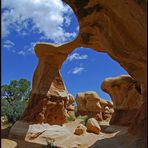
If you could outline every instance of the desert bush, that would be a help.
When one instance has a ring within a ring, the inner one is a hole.
[[[82,116],[80,115],[77,117],[78,121],[79,119],[81,123],[85,125],[87,121],[89,118],[87,115]]]
[[[10,104],[8,103],[6,99],[2,99],[2,105],[1,109],[2,115],[7,116],[9,122],[13,123],[17,121],[20,117],[20,116],[23,112],[27,104],[27,101],[26,100],[22,100],[21,102],[21,100],[17,100]]]
[[[66,120],[66,122],[70,122],[75,121],[76,118],[75,115],[69,115]]]
[[[8,121],[13,123],[19,119],[21,114],[22,114],[27,104],[29,96],[31,91],[30,86],[30,82],[28,80],[24,79],[19,79],[21,80],[12,80],[9,85],[2,85],[1,90],[2,94],[1,103],[1,113],[3,116],[7,116],[8,120]]]

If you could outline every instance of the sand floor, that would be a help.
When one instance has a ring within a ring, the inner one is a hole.
[[[37,125],[31,126],[31,127],[26,124],[19,122],[12,128],[11,129],[8,139],[8,131],[7,129],[7,134],[3,132],[2,133],[2,148],[43,148],[47,147],[47,143],[52,143],[52,147],[57,146],[57,147],[66,148],[145,148],[143,142],[144,141],[141,141],[137,138],[130,135],[127,130],[127,127],[115,126],[110,126],[108,122],[102,122],[100,123],[101,129],[101,131],[99,135],[98,135],[91,133],[86,132],[84,135],[79,136],[74,134],[74,132],[76,128],[80,122],[81,121],[77,120],[72,122],[67,123],[62,126]],[[41,133],[36,137],[34,136],[36,133]],[[32,134],[34,137],[36,138],[32,138]],[[45,129],[44,131],[42,130]],[[39,132],[42,131],[44,132]]]

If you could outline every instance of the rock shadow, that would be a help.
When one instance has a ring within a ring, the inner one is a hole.
[[[132,135],[127,132],[123,133],[123,131],[119,131],[119,133],[117,133],[114,137],[102,139],[97,141],[92,145],[88,148],[147,148],[146,141],[145,141],[142,139]]]

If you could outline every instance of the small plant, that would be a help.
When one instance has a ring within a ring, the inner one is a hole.
[[[69,115],[71,116],[67,117],[67,122],[70,122],[75,121],[76,118],[75,115]]]
[[[89,118],[87,115],[82,116],[80,115],[76,118],[79,119],[81,123],[85,125],[85,124]]]
[[[57,148],[59,147],[55,146],[54,141],[55,143],[55,140],[51,138],[46,138],[47,145],[42,146],[42,148]]]
[[[54,146],[54,143],[49,143],[46,145],[41,147],[44,148],[56,148],[56,146]]]

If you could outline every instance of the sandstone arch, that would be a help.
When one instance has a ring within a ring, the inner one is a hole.
[[[34,121],[34,117],[39,117],[36,122],[43,120],[48,117],[43,116],[45,113],[41,107],[48,104],[47,98],[52,96],[54,85],[55,80],[60,78],[59,70],[62,64],[68,55],[70,53],[76,48],[80,46],[87,47],[91,48],[97,51],[106,52],[115,60],[134,78],[141,84],[142,88],[142,93],[144,102],[140,109],[137,113],[134,124],[131,125],[130,131],[133,133],[146,134],[146,124],[147,118],[146,114],[147,106],[147,66],[146,62],[147,60],[146,56],[147,50],[147,36],[146,32],[147,28],[147,15],[146,8],[140,5],[134,0],[128,1],[130,0],[114,0],[110,1],[102,0],[95,0],[91,1],[87,0],[83,1],[79,0],[65,0],[65,2],[71,6],[75,13],[78,18],[80,26],[80,32],[77,38],[72,42],[62,45],[57,46],[42,43],[38,43],[35,47],[35,52],[39,60],[37,68],[34,74],[33,82],[32,95],[30,99],[29,104],[27,108],[22,117],[23,120],[28,121]],[[63,86],[57,89],[63,92]],[[60,104],[62,111],[64,105],[63,103]],[[49,71],[50,77],[46,75]],[[45,102],[43,102],[43,98],[45,98]],[[64,97],[61,98],[62,102]],[[66,116],[63,113],[62,116]],[[44,104],[43,106],[39,105]],[[42,112],[40,115],[40,111]]]

